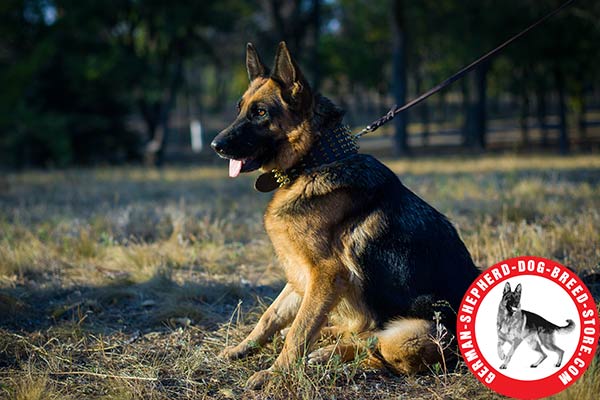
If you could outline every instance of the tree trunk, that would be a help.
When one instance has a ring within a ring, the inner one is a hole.
[[[320,39],[320,30],[321,0],[314,0],[312,5],[313,9],[312,13],[313,31],[313,39],[312,70],[313,77],[312,88],[314,92],[318,92],[320,87],[320,82],[321,78],[320,71],[319,47]]]
[[[587,106],[585,96],[585,91],[586,90],[582,89],[579,100],[578,124],[578,130],[581,148],[585,148],[587,140],[586,110]]]
[[[463,124],[462,130],[463,138],[463,146],[472,147],[473,140],[474,134],[474,115],[473,111],[470,87],[470,80],[466,78],[462,80],[461,85],[462,102]]]
[[[269,0],[269,13],[279,39],[286,41],[288,48],[297,60],[302,58],[303,43],[313,16],[314,9],[305,10],[303,1],[297,0],[287,3],[283,0]],[[313,0],[313,4],[318,0]]]
[[[523,147],[528,148],[530,145],[529,131],[528,118],[530,103],[529,96],[527,90],[523,90],[521,94],[521,103],[519,121],[521,130],[522,140]]]
[[[544,148],[548,147],[548,128],[546,122],[547,109],[545,91],[543,85],[539,85],[537,89],[537,117],[541,135],[541,144]]]
[[[434,111],[434,123],[436,123],[445,122],[447,118],[447,108],[446,95],[446,91],[443,91],[438,94],[437,110],[438,108],[437,115]]]
[[[141,98],[138,102],[139,108],[146,127],[147,140],[150,141],[154,140],[156,134],[159,116],[160,110],[160,102],[152,102],[150,105],[145,99]]]
[[[393,12],[394,41],[393,50],[393,92],[396,104],[401,105],[406,104],[407,80],[407,72],[406,63],[407,53],[406,24],[404,12],[404,4],[403,0],[395,0]],[[407,132],[408,116],[407,111],[397,115],[394,120],[395,136],[395,152],[397,156],[409,153]]]
[[[216,90],[214,104],[215,110],[220,111],[224,109],[227,103],[227,97],[229,73],[224,66],[219,63],[216,66],[215,75],[216,73]]]
[[[486,145],[487,121],[487,76],[490,66],[489,60],[475,69],[475,78],[477,98],[474,110],[474,120],[475,124],[474,129],[474,140],[472,144],[476,149],[483,150]]]
[[[555,76],[558,94],[559,108],[559,152],[564,155],[569,153],[568,129],[567,128],[566,114],[565,87],[564,78],[562,72],[557,68],[555,71]]]
[[[146,133],[150,141],[152,141],[156,138],[157,126],[158,124],[156,118],[152,117],[148,118],[144,118],[146,126]]]
[[[183,62],[182,58],[179,58],[176,64],[173,79],[170,87],[168,100],[164,106],[161,118],[161,122],[163,133],[161,140],[161,145],[157,153],[156,162],[159,167],[164,164],[164,157],[170,133],[170,118],[171,112],[175,106],[176,101],[183,78]]]
[[[183,60],[178,58],[170,85],[167,94],[167,99],[162,104],[160,112],[159,125],[154,138],[150,141],[146,147],[146,163],[160,166],[164,164],[164,158],[170,132],[170,114],[175,105],[176,99],[182,82],[183,74]]]
[[[426,102],[422,102],[418,107],[419,112],[419,116],[422,126],[422,145],[427,146],[429,142],[429,110]],[[416,91],[418,94],[422,93],[423,88],[422,82],[423,80],[421,71],[419,67],[417,67],[415,73],[415,81]]]

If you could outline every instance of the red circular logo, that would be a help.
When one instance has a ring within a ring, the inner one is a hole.
[[[472,284],[463,298],[457,317],[457,340],[464,360],[473,374],[490,389],[507,396],[523,399],[539,399],[562,391],[580,378],[592,362],[598,342],[599,332],[599,321],[595,302],[589,290],[573,272],[557,262],[539,257],[522,256],[502,261],[485,270]]]

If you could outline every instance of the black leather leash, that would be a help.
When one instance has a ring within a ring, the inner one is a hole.
[[[576,0],[568,0],[558,8],[541,18],[519,33],[509,39],[463,68],[442,82],[423,94],[402,106],[394,105],[387,114],[374,121],[362,130],[353,136],[357,139],[366,134],[374,131],[391,120],[400,113],[418,104],[464,76],[480,64],[494,56],[509,45],[523,36],[553,16],[572,4]]]

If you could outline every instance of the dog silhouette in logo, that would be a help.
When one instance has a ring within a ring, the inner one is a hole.
[[[498,354],[503,363],[499,369],[506,369],[514,353],[523,340],[535,351],[540,354],[540,358],[529,367],[537,368],[548,356],[543,350],[542,346],[558,355],[558,359],[555,366],[560,367],[565,352],[555,344],[554,334],[557,332],[566,333],[573,331],[575,327],[574,321],[570,319],[566,320],[567,325],[562,327],[554,324],[532,312],[521,309],[521,299],[522,287],[519,283],[513,292],[511,290],[510,283],[506,282],[504,289],[502,299],[499,305],[497,323],[498,344],[497,348]],[[505,355],[503,347],[505,343],[510,343],[510,350]]]

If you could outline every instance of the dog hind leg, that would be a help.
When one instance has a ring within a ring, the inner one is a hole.
[[[353,339],[344,339],[340,342],[320,348],[312,352],[309,356],[309,363],[324,363],[328,361],[334,356],[339,356],[342,362],[351,361],[361,354],[367,354],[364,364],[371,368],[388,368],[397,374],[412,374],[422,371],[427,365],[442,361],[442,350],[432,339],[434,326],[431,322],[421,319],[400,319],[388,323],[383,330],[375,332],[363,332]],[[369,343],[369,338],[376,338],[375,343]]]
[[[554,337],[553,333],[546,333],[544,334],[540,334],[541,343],[548,349],[554,352],[558,355],[557,364],[556,362],[555,366],[560,368],[564,354],[564,350],[558,347],[554,342]]]
[[[528,339],[528,342],[532,349],[537,352],[540,353],[540,357],[535,363],[531,364],[530,368],[535,368],[539,366],[547,357],[547,355],[543,350],[537,337],[538,336],[533,336],[532,338]]]
[[[340,336],[345,332],[339,328],[335,326],[325,326],[327,327],[323,327],[319,333],[319,337],[320,339],[324,339],[335,338]],[[286,327],[280,331],[280,335],[284,340],[286,337],[290,330],[290,327]]]
[[[310,353],[308,357],[308,361],[310,364],[325,363],[335,356],[339,356],[341,362],[346,362],[354,360],[360,353],[362,351],[366,350],[366,346],[364,344],[341,341],[341,342],[322,347]]]

